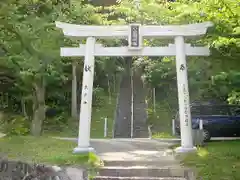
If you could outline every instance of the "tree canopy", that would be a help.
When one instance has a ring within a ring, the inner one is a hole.
[[[62,112],[69,112],[71,88],[71,64],[74,58],[61,58],[59,50],[63,46],[77,46],[79,41],[65,38],[61,32],[55,28],[55,20],[79,24],[100,24],[104,25],[119,24],[128,24],[134,22],[145,24],[185,24],[211,21],[215,24],[204,37],[189,41],[194,45],[208,45],[211,50],[211,57],[194,57],[188,58],[189,85],[192,100],[198,100],[217,99],[232,104],[240,104],[240,7],[239,0],[178,0],[174,1],[156,0],[141,0],[139,5],[136,1],[123,0],[110,6],[94,6],[84,1],[64,0],[1,0],[0,5],[0,59],[1,108],[13,114],[23,114],[27,123],[31,123],[32,134],[40,134],[42,128],[36,128],[44,123],[47,107],[56,107]],[[134,68],[140,70],[147,85],[158,89],[159,100],[169,101],[172,107],[177,107],[177,97],[173,98],[171,94],[176,94],[176,74],[174,58],[158,57],[160,58],[145,57],[134,60]],[[94,105],[98,106],[101,100],[100,95],[106,92],[110,93],[119,86],[116,85],[120,78],[119,74],[123,71],[125,66],[123,58],[108,58],[97,58],[95,78]],[[109,46],[119,46],[125,44],[123,40],[104,40],[100,41]],[[169,43],[169,41],[153,40],[144,41],[145,45],[157,46]],[[82,63],[80,59],[77,66],[78,72],[78,82],[81,83]]]

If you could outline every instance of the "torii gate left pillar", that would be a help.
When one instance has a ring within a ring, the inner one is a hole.
[[[194,151],[197,149],[193,146],[192,131],[192,124],[190,109],[187,71],[186,56],[209,56],[209,49],[206,47],[192,47],[188,44],[184,44],[184,37],[189,37],[202,35],[206,33],[207,28],[212,26],[212,22],[186,25],[158,26],[142,26],[138,24],[133,24],[129,26],[96,26],[76,25],[58,22],[56,22],[56,26],[62,29],[65,36],[80,37],[87,37],[86,45],[81,45],[77,48],[61,48],[61,56],[85,56],[82,91],[80,117],[79,128],[78,145],[74,150],[75,153],[91,152],[95,150],[90,145],[90,128],[91,122],[92,100],[93,81],[94,73],[94,56],[176,56],[176,63],[178,96],[180,120],[181,136],[181,146],[176,149],[177,152],[185,152]],[[104,47],[99,44],[95,44],[95,37],[102,38],[129,38],[129,47]],[[147,38],[153,38],[157,37],[164,38],[174,38],[176,44],[170,44],[169,46],[161,47],[142,47],[142,37]]]

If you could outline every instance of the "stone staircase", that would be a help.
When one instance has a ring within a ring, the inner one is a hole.
[[[188,169],[183,167],[172,151],[167,148],[174,144],[167,142],[163,142],[152,139],[145,138],[129,139],[124,139],[110,139],[96,140],[91,142],[92,146],[96,149],[97,154],[104,163],[103,167],[99,169],[97,176],[96,175],[95,180],[133,180],[131,179],[140,180],[196,180],[190,176],[192,172]]]
[[[133,120],[134,118],[133,127],[133,137],[136,138],[147,138],[149,137],[148,133],[147,124],[146,125],[147,119],[147,113],[146,111],[147,107],[145,99],[146,91],[144,87],[144,84],[140,74],[138,72],[134,72],[133,77],[133,100],[133,110],[134,108],[133,115]]]
[[[127,65],[125,71],[122,75],[122,77],[120,85],[120,89],[118,98],[117,103],[114,126],[114,138],[131,138],[131,120],[132,112],[131,114],[132,94],[131,78],[130,74],[131,74],[132,59],[127,58],[129,59],[126,59],[126,63]],[[141,78],[141,74],[134,72],[133,75],[133,138],[147,138],[148,136],[148,131],[146,122],[147,120],[146,106],[145,97],[145,91],[144,84]]]
[[[120,85],[120,89],[118,98],[117,103],[115,118],[114,127],[114,138],[130,138],[131,136],[131,79],[128,73],[126,73],[122,75],[122,79]]]
[[[149,162],[143,161],[105,161],[104,165],[106,165],[104,167],[100,169],[98,175],[93,179],[96,180],[195,180],[193,174],[190,170],[182,168],[179,168],[179,166],[170,166],[173,164],[168,162],[170,161],[165,161],[164,163],[164,160],[160,162],[156,161],[147,161]],[[162,164],[164,164],[164,167],[162,167]]]

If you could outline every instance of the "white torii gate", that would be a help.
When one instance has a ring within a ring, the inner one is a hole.
[[[179,112],[180,116],[181,140],[181,147],[176,148],[176,152],[186,152],[193,151],[196,149],[193,144],[191,119],[189,99],[188,79],[186,61],[186,56],[206,56],[210,55],[208,47],[193,47],[189,44],[184,44],[184,37],[192,37],[206,34],[207,28],[213,26],[212,22],[184,25],[170,25],[164,26],[146,25],[134,24],[118,26],[102,26],[82,25],[78,25],[59,22],[56,22],[56,26],[62,29],[65,36],[79,38],[87,38],[86,45],[80,44],[80,47],[61,48],[61,56],[65,57],[84,56],[84,67],[82,87],[81,104],[79,125],[78,146],[74,150],[75,153],[88,152],[95,150],[90,145],[90,131],[92,107],[92,97],[94,73],[95,56],[176,56],[177,85],[178,91]],[[143,38],[174,38],[176,44],[170,44],[164,47],[143,47],[142,42]],[[96,38],[104,39],[109,38],[119,38],[124,39],[128,38],[128,47],[105,47],[100,44],[96,44]]]

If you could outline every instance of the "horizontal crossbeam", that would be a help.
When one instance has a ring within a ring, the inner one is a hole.
[[[140,50],[131,50],[130,51],[128,47],[104,47],[99,44],[95,44],[94,56],[145,56],[175,56],[176,54],[176,48],[174,44],[170,44],[169,46],[163,47],[144,47]],[[66,47],[61,48],[61,56],[66,57],[74,57],[85,56],[86,50],[86,45],[79,45],[81,46],[76,48],[72,47],[68,48]],[[188,56],[209,56],[210,53],[208,48],[206,47],[191,47],[190,44],[185,44],[185,49],[187,57]]]
[[[126,25],[118,26],[113,25],[111,26],[105,26],[83,25],[79,25],[60,22],[56,22],[56,27],[61,28],[63,31],[64,35],[68,36],[77,37],[95,37],[104,38],[108,37],[113,38],[125,38],[129,36],[129,29],[130,27]],[[140,28],[141,36],[145,38],[151,38],[155,37],[166,38],[178,36],[185,36],[189,37],[202,35],[206,34],[207,28],[212,26],[214,25],[210,22],[203,22],[205,23],[200,23],[185,25],[166,25],[162,26],[156,25],[144,25],[140,26]]]

